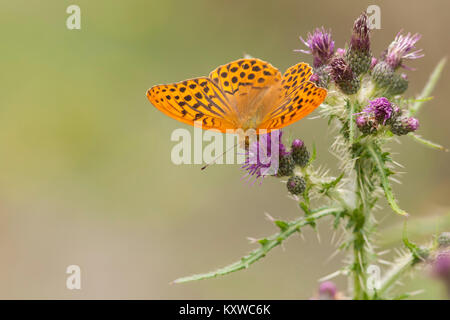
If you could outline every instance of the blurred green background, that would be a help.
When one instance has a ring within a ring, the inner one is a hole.
[[[373,33],[373,51],[377,54],[385,48],[400,29],[421,33],[423,37],[418,46],[425,49],[426,57],[406,64],[418,69],[409,74],[411,96],[419,92],[438,60],[449,53],[448,1],[300,1],[264,1],[258,0],[192,1],[28,1],[1,1],[0,111],[0,298],[136,298],[161,299],[206,298],[307,299],[315,292],[319,278],[332,272],[342,265],[343,253],[327,261],[336,248],[331,242],[330,220],[319,225],[320,243],[312,230],[305,230],[304,239],[296,236],[249,269],[222,278],[180,285],[169,284],[175,278],[212,269],[233,262],[252,249],[245,237],[261,237],[277,231],[264,217],[265,212],[282,219],[293,219],[300,213],[295,202],[288,199],[284,186],[275,179],[266,179],[262,185],[249,186],[240,179],[243,174],[238,165],[216,165],[201,173],[199,165],[174,165],[170,160],[172,130],[180,127],[192,129],[163,115],[148,102],[145,93],[150,86],[206,75],[217,66],[242,57],[246,53],[268,61],[282,70],[300,61],[312,62],[310,56],[292,52],[304,45],[297,39],[318,26],[331,27],[337,47],[349,40],[352,22],[370,3],[381,6],[381,29]],[[395,159],[404,165],[403,185],[393,186],[402,207],[416,217],[427,218],[439,228],[437,217],[449,212],[449,154],[426,149],[404,136],[396,147]],[[420,134],[439,143],[450,145],[449,71],[447,67],[431,101],[422,109]],[[314,142],[318,149],[318,162],[334,168],[336,160],[327,152],[332,140],[324,119],[302,120],[287,129],[286,135],[304,139],[310,147]],[[424,275],[404,280],[404,290],[427,289],[418,298],[443,298],[442,286]],[[80,265],[82,272],[82,290],[67,290],[65,269],[70,264]],[[81,7],[81,30],[68,30],[66,9],[72,3]],[[377,213],[383,228],[402,224],[403,220],[386,208]],[[399,245],[400,229],[391,234],[390,244]],[[337,277],[336,282],[343,291],[347,284],[345,279]]]

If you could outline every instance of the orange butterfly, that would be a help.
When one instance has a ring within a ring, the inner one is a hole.
[[[210,73],[209,77],[202,77],[188,80],[174,84],[154,86],[147,91],[147,97],[156,108],[172,118],[191,125],[200,126],[204,129],[216,129],[222,132],[232,132],[238,129],[255,129],[258,134],[258,129],[263,129],[267,132],[285,127],[299,120],[309,114],[323,102],[327,94],[327,90],[319,87],[309,80],[312,73],[310,65],[304,63],[300,63],[289,68],[283,75],[272,65],[259,59],[241,59],[219,67]]]

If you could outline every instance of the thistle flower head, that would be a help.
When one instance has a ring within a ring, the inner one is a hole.
[[[310,159],[310,155],[303,141],[299,139],[295,139],[294,141],[293,139],[292,145],[291,152],[294,163],[302,167],[305,167],[308,163]]]
[[[371,62],[370,69],[372,70],[378,62],[378,61],[379,60],[374,57],[371,58]]]
[[[406,35],[402,35],[400,31],[397,35],[394,40],[389,46],[387,50],[382,54],[382,57],[394,70],[400,67],[413,70],[413,69],[405,66],[402,62],[403,59],[417,59],[423,57],[422,49],[416,50],[414,51],[415,45],[420,39],[422,35],[415,33],[417,34],[411,35],[411,32]]]
[[[320,81],[320,77],[316,74],[312,74],[309,80],[312,82],[317,83]]]
[[[336,55],[342,57],[344,57],[346,52],[346,50],[342,48],[338,48],[336,51]]]
[[[322,283],[321,283],[319,287],[319,299],[322,300],[333,300],[336,298],[337,290],[336,286],[333,282],[329,281],[327,281]]]
[[[289,178],[286,185],[289,192],[294,195],[299,195],[303,193],[305,191],[306,187],[306,182],[304,178],[299,176],[294,175]]]
[[[450,232],[444,232],[440,234],[437,240],[439,245],[439,247],[445,248],[450,246]]]
[[[327,63],[329,59],[333,56],[334,52],[334,41],[332,40],[331,33],[327,31],[323,28],[317,28],[312,34],[308,33],[307,39],[305,41],[301,36],[300,39],[308,48],[308,50],[297,49],[293,51],[295,51],[313,55],[313,64],[315,68],[319,67]]]
[[[303,141],[299,139],[296,139],[292,141],[292,148],[295,149],[299,149],[303,147],[304,146],[304,142]]]
[[[441,251],[443,252],[439,252],[434,261],[432,270],[434,275],[438,277],[447,278],[445,279],[450,279],[450,251]]]
[[[391,127],[391,132],[397,135],[405,135],[411,132],[412,132],[416,131],[419,127],[419,122],[417,118],[404,116],[399,116],[392,122]]]
[[[278,130],[265,134],[261,134],[258,140],[251,143],[245,154],[245,161],[243,167],[247,172],[245,177],[256,177],[256,179],[270,175],[276,175],[278,170],[280,158],[289,154],[286,150],[285,146],[281,143],[282,131]]]
[[[362,133],[367,134],[371,134],[377,131],[377,124],[372,116],[371,116],[367,114],[362,114],[358,116],[357,116],[355,120],[357,126]]]
[[[353,94],[357,92],[360,86],[360,83],[358,79],[355,75],[350,66],[344,59],[344,58],[336,56],[330,62],[329,67],[329,71],[332,78],[342,91],[346,94]]]
[[[343,58],[339,57],[336,57],[331,60],[330,65],[330,73],[332,77],[335,82],[347,81],[351,81],[354,77],[354,75],[350,67]]]
[[[371,101],[369,101],[369,105],[363,110],[363,113],[369,114],[373,115],[376,121],[385,125],[387,120],[391,119],[394,110],[392,105],[388,99],[384,97],[380,97],[375,99]]]
[[[370,48],[370,39],[369,35],[370,29],[368,25],[368,18],[366,13],[364,11],[358,18],[354,23],[353,27],[353,31],[350,43],[350,50],[353,50],[363,52],[369,52]]]

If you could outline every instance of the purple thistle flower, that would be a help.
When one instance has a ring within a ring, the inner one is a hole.
[[[450,251],[443,251],[438,254],[433,264],[433,274],[438,277],[441,277],[450,279]]]
[[[355,122],[360,131],[364,134],[371,134],[377,131],[377,124],[374,120],[372,116],[367,114],[363,114],[356,117]]]
[[[296,139],[292,141],[292,148],[295,149],[299,149],[303,147],[305,145],[303,141],[299,139]]]
[[[412,132],[416,131],[419,127],[419,122],[416,118],[412,117],[403,116],[399,116],[392,122],[391,127],[391,132],[397,135],[405,135],[411,132]]]
[[[354,94],[358,91],[360,86],[360,82],[354,73],[350,65],[346,62],[344,58],[336,56],[330,61],[328,68],[329,67],[330,76],[344,93],[348,95]]]
[[[366,126],[367,122],[367,120],[366,116],[362,115],[359,115],[355,120],[356,124],[358,128],[362,128]]]
[[[346,63],[344,59],[340,57],[335,57],[330,63],[330,69],[331,67],[330,73],[332,77],[335,82],[343,82],[341,81],[349,82],[353,80],[354,76],[350,66]]]
[[[281,141],[282,133],[281,129],[269,133],[260,135],[258,140],[251,143],[245,154],[245,164],[241,167],[247,171],[245,176],[250,178],[255,175],[256,179],[270,175],[276,175],[278,171],[280,157],[289,154]]]
[[[328,281],[321,283],[319,287],[319,299],[322,300],[335,300],[337,291],[336,285],[332,282],[331,281]]]
[[[317,84],[319,82],[320,78],[317,74],[312,74],[309,80],[309,81],[314,82]]]
[[[317,28],[312,34],[308,33],[306,42],[301,36],[300,39],[309,49],[309,50],[298,49],[293,51],[309,54],[313,55],[313,66],[316,68],[326,64],[331,57],[333,56],[334,52],[334,42],[331,37],[331,34],[328,30],[328,32],[322,27],[321,29]]]
[[[363,111],[363,113],[365,113],[369,115],[373,115],[376,121],[385,125],[387,120],[388,120],[392,117],[394,109],[393,109],[392,105],[387,98],[383,97],[380,97],[375,99],[371,101],[369,101],[369,106],[366,107]]]
[[[342,48],[338,48],[336,51],[336,55],[340,57],[344,57],[346,52],[346,50]]]
[[[406,35],[402,35],[400,31],[397,35],[394,40],[389,46],[387,50],[382,55],[384,59],[394,70],[400,67],[407,69],[414,70],[413,68],[409,68],[402,64],[402,59],[417,59],[423,57],[422,49],[417,50],[413,51],[415,49],[415,45],[420,39],[422,35],[415,33],[417,34],[411,35],[411,32]]]
[[[418,119],[417,119],[413,117],[409,117],[407,121],[407,126],[406,124],[407,129],[411,132],[416,131],[419,127],[419,123]]]
[[[370,69],[373,69],[378,62],[378,61],[374,56],[373,58],[372,56],[371,61]]]
[[[350,50],[360,51],[361,52],[369,52],[370,48],[370,39],[369,35],[370,29],[368,25],[368,18],[366,13],[362,13],[354,23],[352,37],[350,43]]]

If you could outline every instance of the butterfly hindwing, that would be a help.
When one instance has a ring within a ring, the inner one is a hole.
[[[258,127],[258,129],[280,129],[293,123],[308,115],[322,103],[326,97],[327,93],[326,89],[318,87],[313,82],[306,81],[294,88],[289,88],[289,92],[279,105],[266,115],[265,119]]]
[[[217,85],[212,82],[209,78],[197,78],[173,84],[155,86],[148,90],[147,97],[154,106],[167,115],[175,119],[188,124],[201,123],[203,129],[217,129],[224,132],[228,129],[236,129],[235,125],[232,120],[234,115],[234,110],[231,106],[227,98]]]

